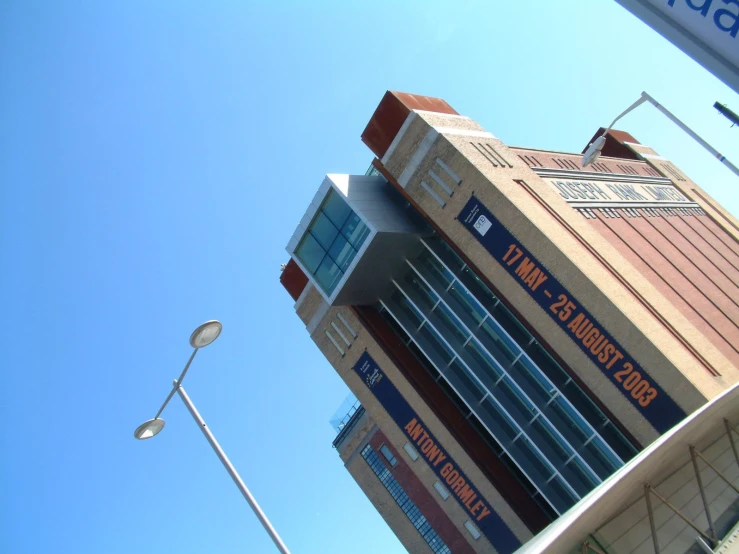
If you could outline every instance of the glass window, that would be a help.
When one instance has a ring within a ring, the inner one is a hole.
[[[457,318],[443,303],[439,303],[433,311],[431,316],[434,320],[435,325],[440,332],[445,335],[448,339],[452,337],[457,341],[460,347],[466,341],[469,336],[469,332],[465,330]]]
[[[346,240],[342,235],[338,234],[331,246],[328,252],[331,257],[336,263],[342,271],[346,270],[353,260],[357,253],[357,251]]]
[[[311,274],[315,273],[316,270],[325,256],[325,251],[314,237],[307,233],[296,250],[296,255]]]
[[[383,313],[384,307],[380,305],[381,309],[380,310],[389,326],[392,328],[396,335],[401,341],[402,343],[407,344],[411,340],[409,336],[396,320],[390,313]]]
[[[483,398],[485,392],[470,373],[468,369],[462,365],[457,357],[443,373],[448,377],[450,382],[465,398],[470,404]]]
[[[568,398],[573,405],[596,429],[602,426],[607,420],[605,415],[572,379],[568,384],[561,388],[562,393]]]
[[[465,267],[459,276],[460,280],[483,306],[487,309],[488,312],[492,313],[499,302],[498,298],[485,286],[469,267]]]
[[[441,497],[445,500],[449,497],[449,493],[446,489],[439,481],[435,481],[433,485],[433,486]]]
[[[416,329],[420,326],[424,319],[422,315],[418,311],[406,298],[401,291],[396,290],[391,297],[400,311],[399,315],[405,319],[408,323],[405,328],[412,329]]]
[[[332,189],[311,223],[296,251],[296,256],[310,274],[314,275],[316,283],[330,296],[357,254],[358,249],[369,234],[369,229],[349,207],[343,197]]]
[[[382,176],[382,174],[374,165],[370,165],[366,172],[365,173],[366,176]]]
[[[552,505],[558,510],[560,514],[563,513],[573,505],[578,500],[574,494],[563,484],[563,479],[559,476],[555,476],[547,485],[545,491],[545,495]]]
[[[467,316],[473,326],[478,326],[487,315],[478,301],[457,281],[449,290],[449,294],[456,305],[456,311],[460,311]]]
[[[529,360],[522,356],[514,365],[511,369],[510,372],[515,381],[523,388],[528,396],[538,405],[542,407],[549,401],[552,395],[556,393],[556,389],[542,374],[539,369]]]
[[[504,374],[498,363],[493,359],[477,341],[476,339],[472,339],[465,347],[466,350],[477,364],[479,368],[489,379],[491,386],[498,382],[498,381]]]
[[[551,466],[531,445],[529,439],[522,437],[509,449],[513,458],[517,461],[524,472],[536,483],[541,487],[555,472]]]
[[[453,273],[458,273],[464,264],[463,260],[450,248],[439,237],[435,236],[425,240],[427,244]]]
[[[454,356],[453,351],[440,339],[436,333],[428,324],[424,324],[418,331],[418,335],[419,345],[424,352],[430,357],[432,362],[439,367],[445,367]]]
[[[419,509],[407,494],[400,484],[393,476],[370,445],[366,445],[361,454],[370,467],[392,497],[424,539],[435,554],[451,554],[451,550],[445,544]]]
[[[411,444],[406,442],[403,447],[405,451],[412,460],[415,461],[419,458],[419,455],[417,451]]]
[[[468,417],[471,412],[470,410],[458,394],[452,388],[449,384],[444,378],[440,378],[437,382],[440,388],[445,392],[448,397],[457,408],[464,417]]]
[[[559,517],[559,516],[553,507],[553,504],[548,501],[541,493],[537,491],[537,493],[533,494],[532,497],[534,501],[542,510],[546,514],[550,521],[553,521]]]
[[[511,473],[516,476],[518,481],[522,484],[524,488],[530,496],[537,495],[538,491],[529,479],[523,474],[521,470],[513,461],[508,454],[502,453],[500,456],[500,460]]]
[[[331,221],[337,229],[341,229],[352,212],[345,200],[332,189],[329,193],[321,209],[321,210]]]
[[[482,343],[503,367],[508,368],[518,356],[521,349],[517,347],[514,342],[509,339],[494,320],[489,318],[481,325],[481,331],[477,333]]]
[[[570,378],[538,342],[533,342],[526,350],[528,355],[556,386],[561,388]]]
[[[319,212],[310,226],[310,232],[317,240],[324,250],[328,250],[331,246],[339,232],[338,230],[323,213]]]
[[[464,525],[467,530],[473,538],[474,539],[476,540],[480,538],[481,534],[475,525],[469,520],[467,520]]]
[[[386,459],[391,466],[391,467],[395,467],[397,464],[397,460],[393,454],[390,450],[385,444],[380,447],[380,451]]]
[[[551,428],[550,424],[541,416],[534,420],[526,431],[531,440],[554,466],[560,468],[573,456],[574,450],[568,445],[564,444]]]
[[[517,319],[502,303],[498,303],[492,314],[499,323],[507,332],[511,337],[515,341],[520,345],[525,346],[529,343],[532,338],[532,336],[521,324]]]
[[[326,256],[319,266],[315,273],[316,279],[319,284],[327,294],[331,294],[341,278],[343,274],[339,268],[330,257]]]
[[[344,224],[341,230],[342,233],[352,245],[358,250],[361,246],[369,231],[367,227],[353,211]]]
[[[614,458],[612,454],[608,452],[604,443],[600,437],[596,436],[586,445],[579,450],[582,457],[593,470],[603,479],[611,475],[615,469],[623,465]]]
[[[623,462],[627,462],[636,455],[637,451],[633,445],[610,420],[607,424],[598,429],[598,432],[601,436],[613,449]]]
[[[549,410],[547,410],[547,416],[557,428],[574,447],[578,448],[587,441],[594,432],[587,425],[583,419],[562,396],[559,396],[549,404]]]
[[[432,253],[425,249],[418,260],[425,273],[428,273],[430,279],[434,279],[442,289],[446,289],[454,279],[454,277],[452,273],[444,267]]]
[[[575,457],[567,464],[563,471],[567,478],[568,483],[582,496],[584,496],[599,484],[585,466],[581,458]]]
[[[439,299],[438,295],[436,294],[411,270],[405,277],[401,283],[401,285],[406,293],[416,304],[420,308],[425,311],[430,310],[435,306]]]
[[[503,413],[490,397],[488,397],[480,403],[480,415],[484,418],[483,421],[491,431],[499,442],[504,446],[515,438],[519,433],[519,429],[508,416]]]
[[[492,391],[498,401],[514,420],[518,422],[520,426],[525,426],[534,416],[537,412],[536,408],[529,401],[523,397],[510,378],[506,375]]]
[[[505,455],[503,448],[497,440],[485,428],[478,418],[473,416],[468,418],[468,420],[478,433],[483,440],[498,457],[502,460]],[[524,483],[528,483],[528,479],[521,482]]]

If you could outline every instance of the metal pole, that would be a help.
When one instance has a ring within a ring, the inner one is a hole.
[[[733,164],[686,125],[649,95],[646,92],[642,92],[642,97],[646,98],[651,103],[660,111],[707,150],[715,157],[732,171],[735,175],[739,176],[739,168]]]
[[[703,537],[713,544],[715,545],[714,539],[708,535],[686,516],[663,496],[657,491],[648,484],[646,486],[650,492],[656,496],[669,508],[685,522],[689,525],[695,530]]]
[[[714,541],[718,542],[718,536],[716,532],[710,512],[709,506],[703,485],[697,460],[695,447],[691,445],[689,449],[698,485],[710,531]]]
[[[174,385],[172,389],[166,398],[159,410],[156,414],[154,419],[158,419],[160,415],[163,411],[175,393],[177,388],[178,384],[181,383],[193,360],[198,351],[197,347],[191,355],[183,370],[178,379],[174,381]]]
[[[592,544],[588,541],[586,540],[582,545],[581,552],[582,550],[582,554],[588,554],[588,552],[592,552],[596,554],[605,554],[601,549]]]
[[[604,137],[608,133],[616,122],[636,108],[647,100],[643,93],[641,97],[615,118],[602,134]]]
[[[724,418],[724,423],[730,442],[734,455],[738,465],[739,465],[739,454],[734,440],[733,433],[733,427],[730,423],[728,419]]]
[[[701,537],[697,537],[695,538],[695,542],[704,553],[705,554],[714,554],[714,550],[708,545],[705,542]]]
[[[289,551],[246,486],[211,432],[181,385],[175,380],[173,384],[184,403],[220,460],[248,503],[279,550],[283,554],[290,554]]]
[[[655,554],[660,554],[660,550],[654,518],[651,500],[650,496],[650,492],[651,488],[649,484],[645,484],[644,489],[645,499],[647,507],[648,515],[653,541],[654,550]]]
[[[739,488],[735,485],[720,471],[709,461],[698,451],[695,451],[695,454],[699,457],[722,479],[731,487],[739,494]]]

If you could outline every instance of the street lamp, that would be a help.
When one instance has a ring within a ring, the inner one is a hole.
[[[686,125],[649,95],[645,92],[642,92],[641,97],[623,112],[617,116],[604,132],[589,145],[584,154],[582,160],[583,168],[596,161],[600,155],[606,141],[606,136],[616,122],[644,102],[649,102],[707,150],[715,157],[732,171],[735,175],[739,176],[739,169]]]
[[[182,386],[182,382],[198,350],[207,346],[216,340],[222,331],[222,324],[215,319],[204,323],[194,330],[190,338],[190,344],[194,350],[178,379],[174,380],[172,389],[154,418],[143,423],[134,432],[134,438],[141,440],[148,439],[158,434],[165,426],[164,420],[159,417],[175,393],[177,392],[234,482],[282,554],[291,554],[263,512],[200,415]]]

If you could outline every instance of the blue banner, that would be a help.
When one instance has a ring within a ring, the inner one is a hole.
[[[686,414],[676,403],[567,289],[507,230],[477,198],[473,195],[457,218],[509,274],[514,277],[540,306],[575,342],[578,346],[611,381],[616,387],[660,433],[664,433],[685,418]]]
[[[353,368],[390,416],[420,453],[437,476],[449,489],[452,496],[456,499],[480,530],[500,554],[514,553],[522,544],[514,534],[448,453],[369,354],[364,352]]]

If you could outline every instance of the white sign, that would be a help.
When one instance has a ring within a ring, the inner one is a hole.
[[[474,228],[483,236],[486,234],[491,227],[491,222],[483,215],[481,215],[474,224]]]
[[[739,0],[616,0],[703,65],[736,90],[739,79],[739,45],[737,37],[739,30]]]

